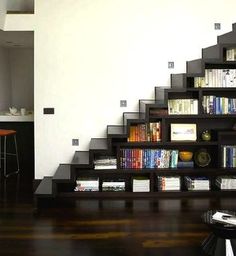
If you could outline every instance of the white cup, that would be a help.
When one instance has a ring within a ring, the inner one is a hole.
[[[26,108],[21,108],[21,109],[20,112],[21,110],[21,115],[26,115]]]

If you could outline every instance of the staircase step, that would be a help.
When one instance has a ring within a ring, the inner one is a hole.
[[[73,159],[71,163],[72,165],[76,165],[80,167],[89,167],[90,162],[89,161],[89,152],[87,151],[76,151],[74,155]]]
[[[171,74],[171,88],[186,88],[187,81],[186,79],[186,75],[185,73],[182,73],[178,74]]]
[[[236,23],[232,24],[233,31],[235,31],[236,29]]]
[[[107,151],[108,149],[108,142],[107,138],[92,138],[90,142],[89,150],[90,149],[92,151]]]
[[[205,48],[202,49],[202,58],[205,59],[214,59],[220,61],[218,60],[223,60],[223,54],[222,49],[220,45],[215,45]]]
[[[186,64],[186,70],[187,76],[191,76],[195,75],[204,76],[205,74],[204,72],[205,68],[203,59],[195,59],[197,60],[187,61]]]
[[[164,101],[148,100],[140,100],[139,102],[139,106],[140,112],[145,113],[147,121],[149,119],[150,109],[163,109],[167,108],[167,104],[164,104]]]
[[[170,89],[170,87],[168,86],[158,86],[156,87],[155,88],[155,100],[161,104],[165,104],[166,99],[165,96],[165,89]]]
[[[69,164],[60,164],[55,173],[53,177],[53,181],[59,182],[63,181],[64,182],[71,181],[71,165]]]
[[[220,44],[235,44],[236,42],[236,32],[234,31],[218,36],[217,39],[217,43]]]
[[[138,112],[124,112],[123,115],[123,125],[125,125],[125,126],[129,124],[131,122],[135,123],[136,122],[145,122],[145,114]]]
[[[34,195],[38,197],[51,197],[55,196],[53,194],[53,186],[52,177],[44,177],[42,181],[40,183],[36,190],[35,189]]]
[[[107,137],[110,138],[123,138],[127,137],[127,130],[126,126],[120,125],[108,125],[107,128]]]

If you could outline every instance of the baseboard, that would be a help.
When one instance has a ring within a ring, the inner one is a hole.
[[[34,179],[33,182],[33,191],[35,191],[42,180],[43,179]]]

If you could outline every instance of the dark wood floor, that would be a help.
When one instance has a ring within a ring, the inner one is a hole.
[[[201,216],[207,209],[225,209],[236,210],[236,199],[182,199],[140,200],[126,201],[122,200],[110,201],[87,200],[75,202],[74,207],[64,207],[46,209],[36,212],[33,205],[32,190],[31,182],[23,177],[17,183],[17,179],[12,177],[5,183],[1,179],[0,216],[0,255],[11,255],[58,256],[62,255],[103,256],[124,256],[128,255],[137,256],[181,256],[203,256],[201,249],[201,243],[209,233],[208,227],[202,223]]]

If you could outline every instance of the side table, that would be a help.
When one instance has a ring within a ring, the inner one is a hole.
[[[207,224],[211,230],[212,231],[208,237],[203,241],[202,246],[203,251],[208,255],[213,256],[236,256],[236,226],[228,224],[220,223],[212,219],[212,217],[217,211],[215,210],[210,210],[205,213],[204,213],[202,217],[205,224]],[[236,212],[224,210],[217,210],[220,212],[226,213],[227,214],[236,215]]]

